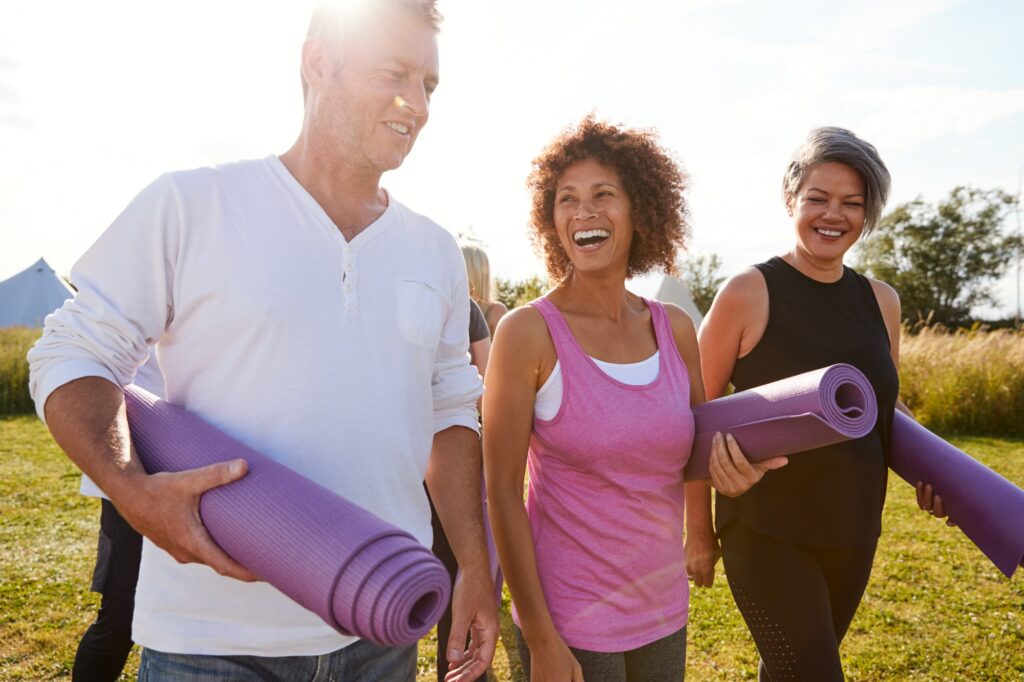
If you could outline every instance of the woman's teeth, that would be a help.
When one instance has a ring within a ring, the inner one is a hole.
[[[813,229],[820,234],[829,237],[839,237],[844,233],[840,230],[833,230],[824,228],[817,227]]]
[[[610,237],[610,232],[602,229],[593,229],[577,232],[573,235],[573,239],[577,245],[586,246],[598,243]]]

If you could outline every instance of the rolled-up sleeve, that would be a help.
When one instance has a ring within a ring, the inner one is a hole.
[[[435,433],[453,426],[463,426],[479,432],[476,410],[476,403],[483,390],[481,379],[475,367],[469,362],[469,295],[464,263],[460,251],[453,241],[451,257],[447,259],[446,265],[456,273],[451,290],[452,297],[448,315],[443,327],[434,365],[432,383]]]
[[[30,371],[29,388],[39,417],[44,419],[44,406],[49,395],[63,384],[87,376],[102,377],[122,387],[131,383],[138,367],[146,361],[150,346],[159,339],[174,312],[171,297],[174,266],[180,234],[180,222],[177,196],[168,176],[163,176],[141,192],[72,268],[72,282],[77,290],[75,297],[45,319],[42,336],[28,353]]]

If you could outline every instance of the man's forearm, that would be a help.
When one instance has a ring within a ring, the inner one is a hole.
[[[470,429],[456,425],[435,434],[432,451],[426,475],[426,480],[433,502],[460,567],[463,573],[489,577],[489,568],[481,500],[481,453],[479,436]]]
[[[240,479],[246,472],[245,462],[240,460],[212,465],[196,470],[148,475],[138,458],[133,456],[122,390],[114,384],[99,377],[85,377],[66,384],[51,392],[44,407],[47,423],[57,443],[79,467],[97,483],[131,525],[178,561],[205,563],[223,575],[245,580],[256,580],[255,576],[228,556],[209,536],[198,513],[199,499],[205,490]]]
[[[93,479],[115,503],[123,494],[130,494],[133,488],[132,479],[145,475],[144,469],[132,454],[123,394],[119,387],[107,380],[99,377],[84,377],[60,386],[49,395],[44,408],[47,424],[56,442],[78,467]]]

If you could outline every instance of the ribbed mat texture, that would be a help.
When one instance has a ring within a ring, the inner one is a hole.
[[[290,469],[234,439],[198,417],[132,385],[124,391],[133,442],[147,472],[186,470],[243,457],[248,463],[248,474],[241,480],[207,491],[199,501],[202,521],[218,545],[235,560],[344,634],[352,634],[388,646],[409,646],[426,634],[442,615],[450,593],[449,578],[442,564],[415,538]]]
[[[732,433],[749,460],[755,461],[786,455],[862,437],[871,431],[877,419],[877,404],[874,392],[867,378],[850,364],[837,364],[791,377],[704,403],[694,409],[695,437],[690,458],[684,470],[684,480],[691,481],[709,478],[709,464],[713,437],[716,432]]]

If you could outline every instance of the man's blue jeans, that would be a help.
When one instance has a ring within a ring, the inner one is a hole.
[[[229,682],[270,681],[290,682],[294,681],[323,682],[414,682],[416,673],[417,646],[401,648],[384,647],[365,640],[360,641],[337,651],[319,656],[268,657],[248,656],[214,656],[166,653],[149,649],[143,650],[138,676],[139,682]]]

